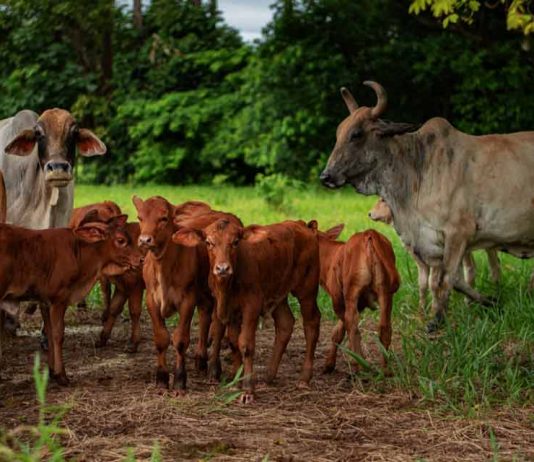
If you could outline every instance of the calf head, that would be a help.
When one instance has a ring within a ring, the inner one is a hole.
[[[173,222],[174,212],[174,206],[161,196],[154,196],[144,201],[135,195],[132,200],[137,210],[140,229],[140,234],[138,240],[138,244],[140,248],[151,252],[156,256],[160,256],[165,250],[170,241],[175,230]]]
[[[24,130],[15,137],[5,148],[5,153],[21,156],[26,156],[32,153],[37,144],[40,168],[44,171],[45,182],[54,187],[64,187],[72,180],[75,161],[75,148],[77,147],[80,155],[87,157],[106,154],[106,147],[102,141],[88,129],[79,128],[74,118],[68,111],[55,108],[44,112],[39,118],[35,126],[31,129]]]
[[[101,274],[105,276],[117,276],[125,273],[126,271],[138,269],[143,264],[143,256],[136,244],[135,239],[135,230],[130,229],[126,223],[127,219],[127,215],[121,215],[112,217],[106,222],[99,221],[98,212],[94,210],[88,212],[84,218],[77,227],[72,230],[78,239],[88,244],[99,245],[98,252],[98,257],[102,260]]]
[[[237,266],[238,254],[239,248],[242,242],[255,243],[259,242],[267,238],[267,232],[260,227],[255,226],[244,228],[225,218],[216,221],[203,229],[180,228],[172,237],[173,241],[177,244],[189,246],[195,246],[204,241],[207,248],[210,265],[210,275],[217,285],[229,286]],[[228,313],[225,311],[227,306],[219,303],[217,305],[217,315],[224,323],[228,318]]]
[[[374,221],[378,221],[382,222],[386,224],[391,224],[393,221],[393,217],[392,212],[390,208],[384,200],[381,197],[369,212],[368,217]]]
[[[380,174],[391,162],[392,157],[389,145],[392,137],[416,130],[418,126],[410,124],[387,122],[379,118],[386,108],[387,104],[387,96],[383,87],[375,82],[367,81],[363,83],[375,91],[378,100],[375,108],[359,107],[351,93],[345,87],[341,88],[341,94],[349,110],[350,115],[339,124],[336,134],[336,143],[324,170],[319,177],[324,185],[331,188],[338,188],[347,183],[351,184],[362,194],[379,194],[380,184]]]

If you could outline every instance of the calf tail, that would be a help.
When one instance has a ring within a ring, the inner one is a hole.
[[[6,189],[5,186],[4,177],[2,171],[0,171],[0,223],[6,223],[7,211]]]

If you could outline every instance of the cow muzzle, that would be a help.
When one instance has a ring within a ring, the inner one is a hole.
[[[233,273],[231,266],[227,263],[219,263],[214,265],[213,274],[218,278],[222,278],[222,279],[230,277]]]
[[[73,177],[72,172],[72,165],[68,162],[49,161],[44,165],[45,180],[50,184],[55,187],[63,187],[67,186]]]
[[[345,180],[340,178],[335,175],[330,171],[326,168],[320,175],[320,180],[324,186],[325,186],[332,189],[338,188],[344,185],[346,181]]]
[[[141,234],[138,239],[138,245],[140,249],[148,250],[154,248],[155,246],[155,241],[153,236],[151,235],[145,234]]]

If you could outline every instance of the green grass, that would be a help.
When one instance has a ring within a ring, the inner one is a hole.
[[[369,228],[378,229],[392,241],[397,258],[397,264],[402,280],[401,288],[395,297],[393,320],[394,337],[398,339],[391,361],[395,378],[374,377],[376,382],[387,380],[387,387],[397,387],[412,391],[414,395],[462,414],[473,415],[496,405],[525,405],[534,403],[534,295],[526,291],[533,263],[501,255],[503,278],[498,286],[489,282],[489,273],[484,253],[477,253],[477,286],[483,292],[497,297],[498,305],[493,308],[484,308],[477,305],[467,305],[463,297],[453,294],[449,308],[448,323],[439,336],[431,339],[426,335],[418,313],[417,270],[392,228],[388,226],[372,222],[366,215],[377,198],[361,196],[348,189],[340,191],[329,191],[321,189],[287,190],[283,209],[270,208],[254,189],[223,186],[174,187],[170,186],[119,186],[109,187],[80,185],[76,191],[76,206],[108,199],[116,201],[133,220],[137,217],[130,199],[134,193],[145,199],[153,195],[162,195],[175,204],[192,199],[207,201],[215,208],[235,213],[247,224],[255,223],[266,224],[287,219],[317,219],[322,230],[341,223],[346,225],[341,238],[347,239],[352,233]],[[324,318],[334,319],[330,301],[325,292],[320,292],[319,303]],[[378,317],[378,312],[367,312],[364,316]],[[323,330],[322,335],[331,334]]]

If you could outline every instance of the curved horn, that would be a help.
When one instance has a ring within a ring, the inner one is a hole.
[[[363,84],[372,88],[375,92],[377,96],[377,103],[371,112],[371,116],[376,119],[385,111],[387,104],[387,95],[385,89],[381,85],[376,82],[372,81],[364,81]]]
[[[345,87],[341,87],[340,92],[350,113],[353,113],[357,108],[358,110],[358,105],[356,101],[350,91]]]

